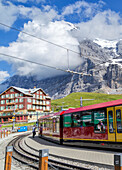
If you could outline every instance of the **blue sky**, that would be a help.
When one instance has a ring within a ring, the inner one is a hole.
[[[0,0],[0,22],[9,26],[15,27],[23,31],[27,32],[36,36],[50,41],[65,47],[78,51],[79,40],[83,40],[85,38],[95,39],[96,38],[114,40],[122,39],[122,0],[103,0],[105,1],[91,0],[81,1],[71,0],[65,1],[67,0]],[[67,69],[67,50],[61,49],[48,43],[38,40],[23,34],[16,31],[0,25],[0,53],[11,55],[25,59],[53,66],[63,69]],[[40,78],[47,77],[54,75],[61,74],[60,72],[21,61],[0,55],[0,82],[2,82],[11,76],[15,74],[24,75],[36,75]],[[77,66],[81,60],[78,55],[70,52],[70,67],[73,68]]]

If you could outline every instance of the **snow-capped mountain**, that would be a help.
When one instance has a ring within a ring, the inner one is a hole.
[[[122,52],[122,40],[121,39],[119,40],[112,40],[114,41],[99,39],[100,38],[96,38],[96,39],[92,41],[97,44],[101,47],[101,48],[106,49],[110,51],[114,52],[115,56],[113,57],[112,55],[111,59],[111,63],[114,64],[118,64],[122,69],[122,56],[121,58]],[[110,64],[108,62],[107,61],[106,65]]]
[[[11,78],[0,85],[0,89],[2,88],[1,92],[10,86],[15,86],[25,88],[33,88],[34,86],[39,87],[41,88],[53,98],[60,98],[65,96],[73,92],[89,92],[98,91],[102,92],[118,94],[122,94],[122,40],[117,41],[113,41],[103,40],[97,39],[93,41],[88,39],[86,40],[81,41],[79,47],[81,55],[81,59],[82,61],[84,55],[84,62],[78,66],[75,70],[75,71],[85,73],[83,76],[74,74],[74,75],[70,74],[53,77],[41,80],[37,80],[35,76],[31,77],[21,76],[16,75],[12,77]],[[88,75],[90,74],[91,76]]]
[[[116,46],[118,42],[118,40],[114,40],[114,41],[107,40],[96,38],[97,39],[93,40],[93,42],[99,45],[103,48],[111,48],[116,49]]]

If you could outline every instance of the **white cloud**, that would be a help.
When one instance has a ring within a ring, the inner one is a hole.
[[[7,1],[6,4],[7,5],[3,5],[0,0],[0,22],[11,26],[15,21],[16,21],[18,12],[18,8],[16,8],[16,6],[11,3]],[[9,29],[0,25],[0,29],[2,29],[9,30]]]
[[[18,2],[26,3],[28,0],[15,0]]]
[[[75,13],[80,16],[82,15],[84,18],[93,16],[94,15],[100,10],[104,3],[103,1],[99,1],[98,3],[89,3],[85,1],[76,1],[75,4],[72,4],[64,8],[62,14],[64,17],[68,15],[74,15]]]
[[[47,24],[51,21],[55,19],[55,20],[60,18],[60,15],[58,15],[57,11],[55,11],[52,7],[48,6],[42,6],[43,8],[42,10],[38,8],[33,6],[34,7],[26,7],[22,5],[20,5],[16,6],[11,3],[12,2],[7,1],[6,4],[5,6],[5,4],[3,5],[0,0],[0,22],[9,26],[12,26],[15,21],[21,17],[22,18],[26,18],[32,20],[40,20],[38,21],[42,24]],[[3,30],[9,31],[9,28],[5,27],[0,25],[0,29],[5,29]]]
[[[100,12],[97,14],[90,20],[86,22],[82,22],[77,24],[78,27],[80,28],[78,32],[74,32],[74,36],[81,40],[84,38],[94,39],[97,38],[112,40],[118,39],[122,39],[122,30],[121,19],[120,15],[110,10],[107,11],[101,12]]]
[[[1,84],[4,80],[5,81],[6,78],[10,77],[9,73],[6,71],[0,71],[0,82]]]
[[[85,38],[89,38],[93,39],[97,38],[113,40],[114,39],[122,38],[122,31],[121,18],[119,14],[110,10],[106,11],[102,11],[101,8],[104,3],[100,0],[99,3],[88,3],[84,1],[78,1],[74,4],[64,8],[61,16],[55,9],[48,5],[44,6],[42,10],[36,7],[31,8],[22,6],[16,6],[11,3],[7,3],[7,5],[3,5],[0,0],[0,13],[1,17],[0,22],[6,23],[6,24],[11,26],[17,19],[19,17],[24,17],[31,20],[24,24],[23,31],[34,35],[38,37],[60,45],[73,50],[78,51],[78,47],[79,43],[78,40],[80,41]],[[0,52],[19,57],[25,59],[33,61],[39,63],[52,66],[63,69],[67,69],[68,65],[67,58],[67,50],[57,47],[46,42],[36,39],[19,32],[17,41],[10,43],[8,47],[0,47]],[[10,58],[5,59],[13,65],[14,70],[21,75],[26,75],[30,74],[33,75],[37,75],[40,77],[49,77],[53,75],[61,74],[61,72],[55,70],[21,61]],[[80,29],[74,29],[73,25],[61,20],[61,19],[75,14],[81,19],[79,23],[75,24]],[[81,59],[77,54],[70,52],[69,55],[70,68],[74,68],[81,63]],[[20,0],[24,2],[24,0]]]
[[[38,3],[45,2],[45,0],[11,0],[14,2],[18,2],[25,3],[30,2],[34,2]]]
[[[48,43],[31,37],[21,33],[20,32],[17,42],[14,42],[9,45],[9,47],[2,47],[0,48],[0,52],[19,57],[25,59],[33,61],[39,63],[63,69],[68,69],[67,54],[67,50],[60,48]],[[65,48],[69,48],[73,50],[78,51],[78,42],[76,38],[73,38],[69,32],[72,27],[68,24],[66,22],[62,21],[49,22],[48,25],[39,25],[42,24],[35,21],[30,22],[29,20],[28,24],[25,24],[24,27],[23,31],[27,32],[34,35],[55,43],[65,47]],[[23,75],[27,75],[29,74],[33,75],[37,75],[42,78],[47,77],[48,77],[60,74],[64,74],[64,72],[59,71],[45,67],[39,66],[37,65],[19,61],[14,59],[6,58],[8,62],[12,63],[14,68],[18,74]],[[73,68],[77,66],[81,61],[80,57],[76,54],[75,53],[69,52],[69,60],[70,68]]]

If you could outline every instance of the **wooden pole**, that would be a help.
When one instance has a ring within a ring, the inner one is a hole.
[[[114,156],[114,170],[122,170],[122,154],[117,154],[115,155]]]
[[[2,129],[1,131],[1,139],[2,137]]]
[[[5,130],[3,131],[4,137],[5,139]]]
[[[48,170],[48,159],[49,153],[49,149],[41,149],[43,150],[39,150],[39,170]]]
[[[6,130],[6,136],[8,136],[8,130]]]
[[[13,146],[7,146],[6,151],[5,164],[5,170],[11,170],[12,154],[13,152]]]

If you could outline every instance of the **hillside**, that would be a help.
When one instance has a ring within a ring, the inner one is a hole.
[[[122,99],[122,95],[114,95],[110,94],[94,93],[82,92],[78,92],[76,93],[72,93],[65,97],[61,99],[52,100],[51,104],[52,106],[52,111],[54,108],[54,111],[60,111],[62,106],[63,109],[71,108],[70,107],[76,108],[80,107],[80,97],[82,97],[82,99],[95,99],[93,100],[84,100],[82,104],[83,104],[83,106],[95,104],[105,102],[121,99]]]

